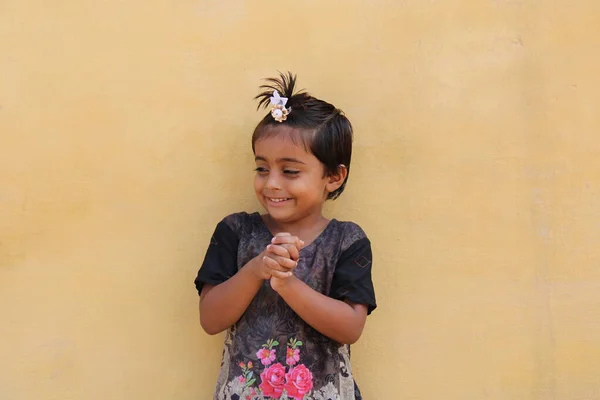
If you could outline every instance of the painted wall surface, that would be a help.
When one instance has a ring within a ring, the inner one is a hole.
[[[359,222],[371,237],[375,253],[374,275],[380,308],[370,317],[364,336],[354,348],[354,367],[366,399],[600,400],[600,116],[600,4],[596,1],[544,1],[494,0],[200,1],[41,1],[3,0],[0,5],[0,400],[118,400],[209,399],[217,376],[222,337],[207,337],[199,327],[194,278],[215,225],[228,212],[259,210],[252,188],[251,131],[261,116],[252,100],[261,78],[288,69],[299,74],[299,85],[344,109],[356,128],[355,154],[347,192],[327,209],[328,215]]]

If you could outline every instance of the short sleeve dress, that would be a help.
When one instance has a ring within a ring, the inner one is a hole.
[[[339,343],[321,334],[302,320],[271,287],[267,279],[263,284],[243,315],[227,332],[224,344],[223,356],[214,397],[215,400],[260,400],[264,399],[327,400],[362,400],[360,391],[353,377],[350,362],[350,346]],[[322,233],[310,244],[301,250],[298,264],[294,272],[296,276],[315,290],[333,298],[367,305],[369,314],[377,307],[371,275],[372,255],[370,241],[358,224],[332,219]],[[227,217],[218,224],[211,239],[204,261],[194,282],[199,294],[204,284],[217,285],[227,280],[253,258],[260,254],[270,242],[273,236],[258,213],[237,213]]]

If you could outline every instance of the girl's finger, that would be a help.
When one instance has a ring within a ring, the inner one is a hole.
[[[297,262],[291,259],[286,257],[275,256],[271,258],[276,261],[279,265],[287,270],[290,270],[296,268],[297,264]]]
[[[272,271],[272,276],[281,279],[285,279],[290,277],[293,275],[292,272],[287,272],[275,271],[276,270]]]
[[[287,272],[294,268],[296,266],[290,267],[285,265],[289,265],[290,264],[282,265],[278,260],[268,256],[264,256],[263,260],[267,267],[272,271],[276,271]],[[287,259],[281,259],[283,263],[287,260],[287,261],[295,264],[292,260]],[[277,257],[279,256],[275,256],[273,257]]]
[[[297,264],[296,262],[288,258],[285,258],[277,256],[267,256],[272,262],[273,263],[269,262],[267,265],[273,268],[278,270],[285,271],[291,270],[295,268]]]
[[[297,236],[286,235],[288,236],[276,236],[272,239],[272,243],[275,244],[289,244],[294,245],[299,249],[303,248],[304,246],[304,241],[300,240]]]
[[[281,246],[287,250],[289,254],[291,259],[295,261],[298,261],[299,257],[299,252],[296,246],[287,244],[282,244]]]
[[[288,250],[284,247],[279,245],[269,245],[268,244],[267,249],[268,252],[282,257],[291,258],[291,255]]]
[[[296,247],[297,246],[286,244],[280,245],[267,245],[267,251],[274,254],[281,256],[281,257],[290,258],[295,261],[299,259],[299,252]]]
[[[266,264],[269,269],[269,273],[271,276],[275,276],[277,278],[284,279],[288,278],[292,276],[292,272],[283,268],[275,261],[266,256],[263,259],[264,263]]]

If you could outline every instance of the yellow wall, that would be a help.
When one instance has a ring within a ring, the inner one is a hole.
[[[299,84],[344,109],[356,127],[355,157],[347,192],[327,209],[330,215],[359,222],[371,236],[376,254],[375,280],[380,304],[353,354],[356,373],[367,400],[407,399],[600,400],[600,120],[597,110],[600,99],[600,4],[596,1],[428,1],[418,0],[356,1],[164,1],[4,1],[0,6],[0,400],[118,400],[209,399],[219,366],[221,337],[208,337],[199,329],[196,294],[192,282],[216,222],[229,212],[259,209],[253,195],[250,132],[260,117],[252,100],[260,78],[289,69],[299,74]]]

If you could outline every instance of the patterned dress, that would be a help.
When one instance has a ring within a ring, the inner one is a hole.
[[[363,400],[353,376],[350,361],[350,346],[341,344],[321,334],[302,320],[270,286],[266,280],[239,321],[229,328],[226,335],[220,372],[214,396],[214,400],[260,400],[264,399],[325,400]],[[372,255],[370,242],[361,228],[354,223],[333,219],[314,241],[300,251],[300,259],[293,274],[315,290],[336,299],[367,305],[369,314],[377,307],[371,276]],[[217,225],[195,283],[199,294],[204,284],[217,285],[227,280],[252,259],[261,253],[270,242],[273,236],[258,213],[237,213],[226,217]]]

